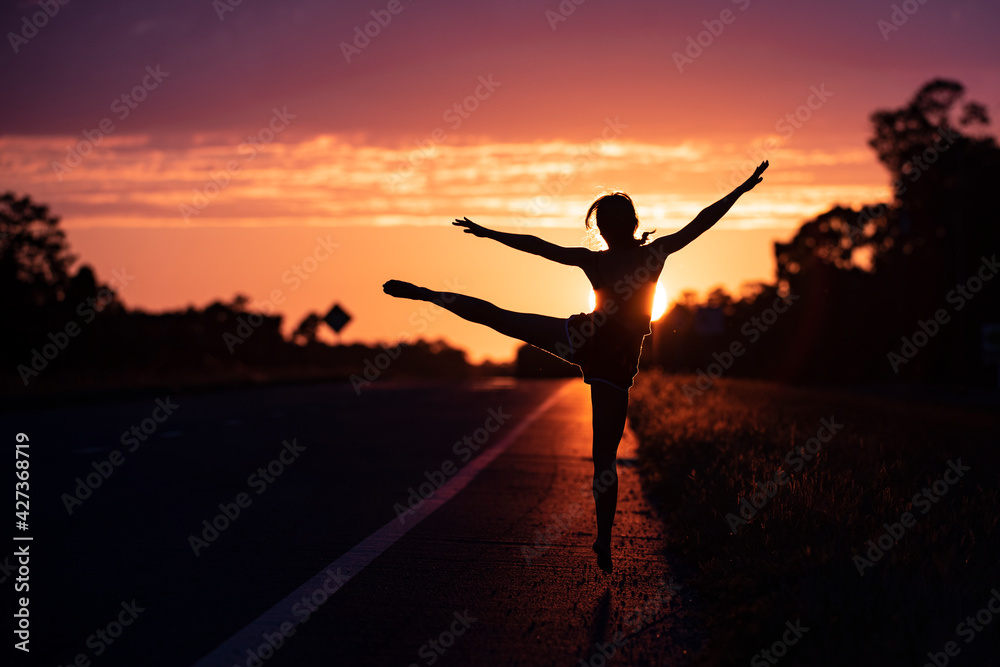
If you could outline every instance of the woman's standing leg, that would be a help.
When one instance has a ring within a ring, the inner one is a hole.
[[[595,501],[598,535],[593,547],[598,556],[598,565],[606,572],[612,572],[612,564],[610,546],[612,528],[616,511],[618,490],[617,451],[624,429],[627,413],[628,393],[602,381],[595,381],[591,386],[593,418],[593,460],[594,464],[593,493]]]

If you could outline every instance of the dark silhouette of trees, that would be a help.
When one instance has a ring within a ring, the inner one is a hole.
[[[10,372],[3,374],[3,391],[15,398],[34,392],[77,390],[100,388],[265,380],[276,378],[346,378],[365,372],[384,350],[374,345],[327,346],[315,340],[322,319],[314,312],[306,316],[287,341],[281,333],[282,316],[252,311],[249,297],[237,293],[229,302],[218,300],[203,307],[154,314],[125,308],[112,288],[100,282],[93,269],[85,264],[71,275],[74,260],[57,217],[50,215],[48,208],[9,193],[0,197],[0,289],[4,295],[5,325],[0,355]],[[444,343],[419,341],[394,350],[389,368],[376,368],[380,379],[403,375],[448,377],[467,376],[472,372],[463,352]]]
[[[661,358],[668,369],[690,371],[712,364],[712,353],[732,340],[743,340],[739,330],[780,295],[791,295],[797,299],[733,366],[732,373],[796,380],[853,382],[894,379],[985,384],[995,381],[995,370],[984,363],[979,350],[983,324],[1000,320],[1000,281],[986,283],[969,298],[956,296],[971,278],[975,287],[979,272],[1000,248],[1000,233],[993,190],[1000,177],[1000,151],[994,138],[984,133],[989,120],[985,106],[964,100],[965,88],[956,81],[937,79],[926,83],[904,107],[872,113],[873,137],[869,143],[887,169],[893,188],[893,201],[866,205],[857,210],[839,204],[803,224],[789,241],[775,243],[776,284],[728,305],[724,337],[700,335],[692,324],[702,310],[719,307],[720,295],[714,294],[702,306],[676,305],[660,325]],[[947,321],[934,326],[934,315],[944,309]]]
[[[965,277],[978,264],[981,253],[996,246],[997,230],[994,205],[990,200],[1000,165],[1000,153],[993,137],[962,134],[959,128],[983,129],[989,122],[984,106],[975,102],[961,103],[965,89],[957,82],[938,79],[927,83],[908,105],[895,111],[879,111],[872,115],[875,136],[870,143],[889,172],[896,201],[879,220],[870,238],[875,270],[896,280],[917,280],[920,287],[942,289]]]
[[[315,312],[311,312],[303,318],[303,319],[292,334],[292,340],[298,344],[303,345],[307,345],[315,342],[319,326],[323,321],[321,317]]]
[[[726,363],[725,374],[818,382],[910,381],[993,384],[996,368],[980,354],[985,324],[1000,322],[1000,278],[988,282],[1000,243],[994,188],[1000,180],[1000,149],[986,130],[990,120],[984,105],[966,100],[962,84],[938,78],[924,85],[904,107],[872,113],[872,148],[889,173],[894,199],[857,208],[839,205],[803,223],[789,241],[774,243],[777,268],[774,284],[754,284],[738,299],[717,289],[700,305],[689,292],[656,326],[656,333],[644,346],[643,363],[659,363],[669,370],[697,373],[719,363],[735,341],[743,344],[746,352]],[[5,304],[5,343],[0,352],[8,367],[19,370],[5,389],[16,392],[37,381],[57,387],[66,374],[96,382],[114,376],[150,381],[182,371],[212,378],[239,372],[254,377],[281,368],[344,376],[366,373],[384,378],[400,374],[462,376],[471,372],[463,352],[438,341],[395,347],[389,368],[370,366],[385,347],[360,345],[328,346],[315,341],[321,318],[312,312],[299,323],[288,342],[281,334],[281,315],[251,312],[247,296],[158,315],[127,309],[86,264],[71,274],[74,261],[59,222],[46,207],[8,192],[0,198],[0,282]],[[530,375],[579,374],[576,369],[540,351],[523,348],[518,353],[518,372]]]
[[[0,356],[11,369],[22,363],[45,345],[55,344],[50,336],[55,336],[60,343],[70,335],[65,332],[66,325],[86,323],[120,310],[121,306],[114,291],[99,282],[90,266],[84,265],[71,275],[71,268],[77,258],[71,253],[58,217],[51,215],[48,207],[33,203],[28,196],[19,197],[9,192],[0,196],[0,286],[3,296],[5,326],[3,333],[5,345],[0,346]],[[59,355],[71,362],[84,352],[79,344],[71,354],[57,348]],[[48,361],[43,355],[35,361],[35,366],[47,369]]]
[[[13,193],[5,193],[0,198],[0,284],[4,284],[8,312],[26,313],[35,308],[44,308],[64,299],[70,281],[69,268],[76,259],[69,251],[63,231],[58,228],[59,218],[50,215],[48,207],[32,203],[28,197],[17,198]]]

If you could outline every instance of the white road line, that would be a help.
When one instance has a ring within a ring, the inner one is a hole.
[[[257,618],[198,661],[193,667],[215,667],[247,664],[249,650],[255,651],[265,642],[264,633],[277,633],[282,623],[290,623],[297,628],[303,618],[293,613],[293,608],[300,605],[302,598],[310,598],[319,591],[324,591],[328,598],[400,539],[415,526],[449,501],[512,444],[525,430],[554,404],[575,383],[567,383],[523,420],[499,442],[484,451],[458,471],[453,477],[411,514],[407,514],[404,524],[396,518],[380,528],[342,556],[331,563]],[[331,593],[325,586],[332,576],[336,577],[337,587]]]

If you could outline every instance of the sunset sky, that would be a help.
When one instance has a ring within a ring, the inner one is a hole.
[[[744,178],[765,157],[772,163],[763,183],[739,202],[715,230],[669,260],[662,280],[670,297],[721,285],[738,295],[742,282],[773,279],[772,241],[789,237],[801,222],[835,204],[856,205],[889,199],[888,177],[867,144],[873,110],[900,107],[932,77],[955,78],[994,114],[1000,107],[1000,7],[989,1],[821,2],[747,0],[707,2],[432,2],[426,0],[358,2],[219,0],[124,2],[51,0],[50,18],[33,2],[4,3],[0,16],[5,39],[0,64],[7,103],[0,107],[0,187],[47,204],[61,217],[73,250],[106,281],[116,269],[135,277],[120,292],[127,306],[159,311],[245,294],[259,303],[279,293],[287,332],[311,309],[323,313],[337,300],[354,316],[342,341],[393,342],[403,335],[443,338],[468,350],[472,360],[509,358],[517,344],[494,333],[383,295],[380,284],[391,277],[480,296],[508,308],[563,316],[587,309],[588,284],[582,274],[462,233],[448,226],[456,216],[570,245],[587,243],[581,219],[591,201],[607,189],[624,189],[635,199],[643,229],[674,231]]]

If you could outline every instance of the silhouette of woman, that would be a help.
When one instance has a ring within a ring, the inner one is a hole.
[[[465,218],[452,223],[475,236],[493,239],[507,246],[563,264],[580,267],[592,284],[598,300],[594,313],[573,315],[566,319],[505,310],[478,298],[447,292],[438,292],[397,280],[386,281],[382,289],[391,296],[432,302],[469,321],[484,324],[505,335],[516,338],[579,366],[591,388],[593,427],[593,486],[598,534],[593,546],[601,570],[612,572],[611,534],[617,503],[618,481],[616,465],[617,450],[625,425],[630,387],[638,370],[638,361],[644,337],[649,334],[655,287],[667,256],[683,248],[718,222],[738,198],[763,180],[761,175],[769,164],[765,160],[741,186],[703,210],[681,230],[646,244],[650,232],[644,232],[641,239],[634,238],[639,222],[631,199],[622,191],[606,195],[591,204],[584,221],[590,229],[592,214],[608,249],[596,252],[583,247],[563,248],[533,236],[492,231]]]

